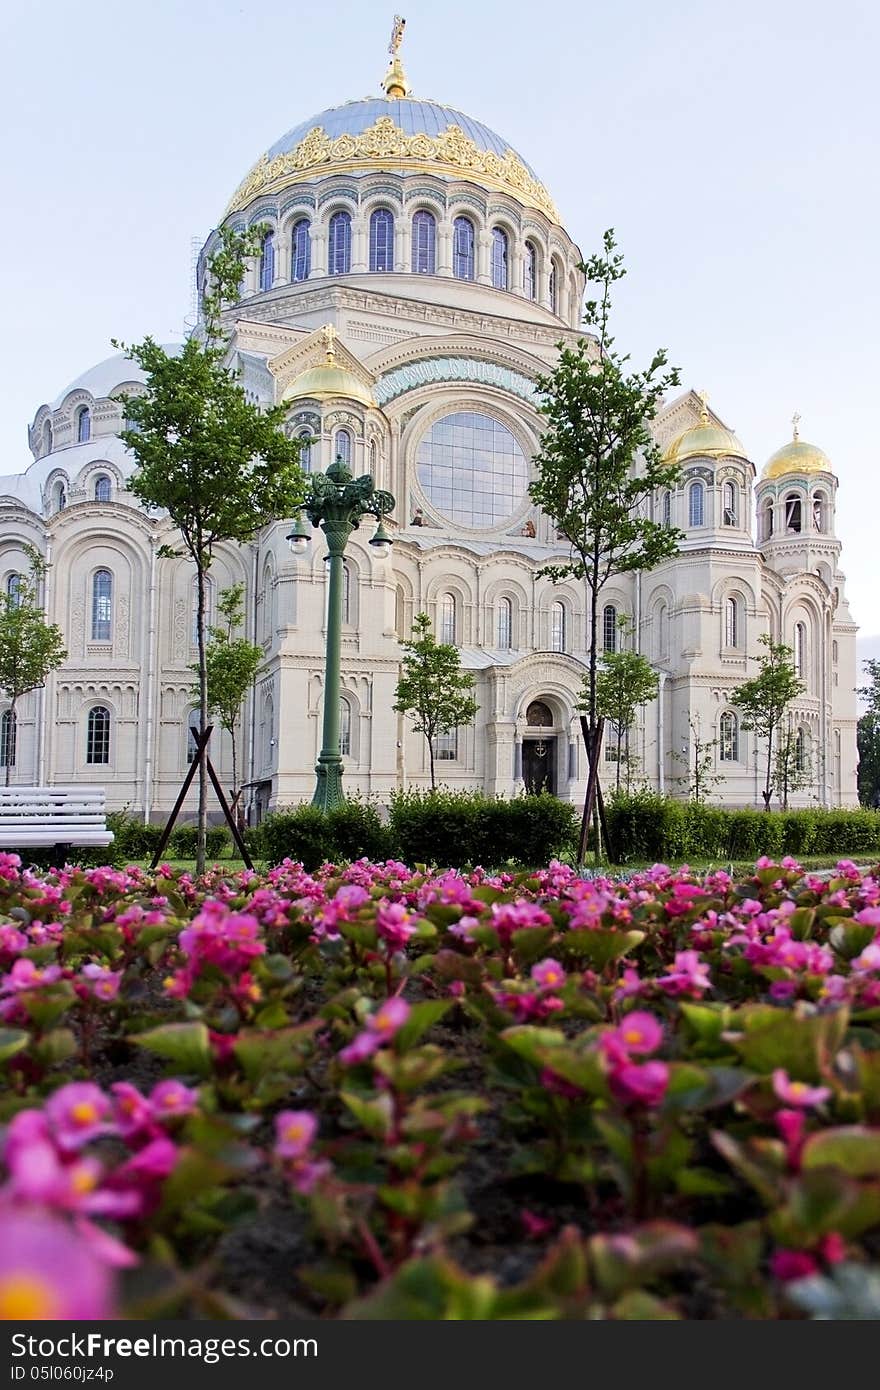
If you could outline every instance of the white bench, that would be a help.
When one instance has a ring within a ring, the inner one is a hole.
[[[79,786],[63,787],[39,787],[12,786],[0,788],[0,848],[11,849],[65,845],[107,847],[115,837],[106,827],[105,789]]]

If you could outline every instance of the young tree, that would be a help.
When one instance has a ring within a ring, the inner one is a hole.
[[[779,732],[774,760],[774,780],[780,807],[784,811],[788,810],[789,795],[810,785],[813,779],[813,772],[811,760],[805,751],[804,745],[790,725],[787,729]]]
[[[5,785],[9,785],[16,738],[16,704],[21,697],[44,685],[47,675],[65,660],[67,655],[61,630],[56,624],[47,624],[44,609],[39,600],[39,583],[45,572],[44,562],[37,551],[28,546],[26,550],[30,565],[30,574],[20,576],[12,592],[4,592],[0,598],[0,691],[10,701],[5,773]]]
[[[428,748],[432,790],[435,786],[435,742],[437,735],[469,723],[474,719],[479,707],[472,694],[476,682],[469,673],[461,669],[459,653],[454,645],[437,643],[428,614],[420,613],[414,619],[412,640],[400,643],[407,655],[403,658],[401,675],[397,684],[393,709],[411,717],[414,731],[424,735]]]
[[[265,409],[249,401],[228,360],[229,337],[222,310],[237,299],[246,259],[258,252],[262,227],[240,234],[223,228],[218,248],[208,265],[208,288],[203,297],[204,331],[189,338],[178,355],[169,355],[150,337],[132,347],[113,342],[144,370],[147,380],[144,394],[126,397],[126,414],[135,427],[120,433],[138,465],[127,485],[143,504],[165,510],[181,535],[184,548],[196,567],[200,732],[203,738],[208,720],[206,640],[206,578],[218,543],[247,543],[267,523],[294,514],[303,500],[304,484],[298,462],[300,443],[281,432],[287,407],[281,405]],[[207,819],[207,768],[200,759],[197,872],[204,871]]]
[[[863,806],[880,807],[880,660],[868,659],[863,661],[863,666],[870,683],[856,690],[868,707],[859,720],[857,728],[857,745],[859,757],[858,770],[858,795]]]
[[[640,706],[657,698],[659,690],[659,677],[647,659],[639,653],[625,647],[633,628],[623,615],[617,622],[621,637],[618,651],[603,653],[596,683],[596,714],[603,715],[611,726],[616,738],[616,791],[620,790],[621,770],[624,764],[622,745],[627,742],[627,780],[630,773],[628,754],[628,735]],[[589,682],[585,676],[579,708],[589,709]]]
[[[628,357],[617,352],[610,331],[611,288],[625,273],[612,230],[605,233],[602,254],[593,256],[580,268],[599,291],[598,298],[585,303],[584,324],[594,336],[579,339],[574,346],[560,346],[559,360],[552,372],[536,381],[546,422],[530,494],[570,545],[570,559],[547,566],[541,572],[557,580],[570,576],[584,581],[588,612],[589,669],[586,706],[594,760],[599,761],[597,736],[598,606],[601,587],[617,574],[650,569],[676,553],[682,532],[654,521],[647,513],[653,493],[676,484],[678,467],[664,463],[648,428],[667,390],[680,382],[677,370],[666,370],[667,354],[659,350],[644,372],[630,371]],[[579,856],[583,858],[590,807],[586,807]]]
[[[783,643],[775,643],[769,634],[762,634],[758,640],[766,649],[766,653],[758,658],[760,670],[758,675],[742,684],[731,697],[731,702],[739,707],[743,714],[742,728],[747,731],[753,730],[758,736],[767,739],[765,774],[765,783],[762,793],[765,810],[769,811],[773,792],[772,781],[774,765],[774,737],[781,724],[789,706],[805,689],[792,662],[792,649]]]
[[[705,802],[710,791],[722,781],[724,777],[716,770],[716,751],[718,744],[718,738],[703,739],[699,723],[689,716],[688,723],[691,737],[690,750],[685,743],[682,752],[673,752],[673,758],[684,765],[685,771],[676,779],[684,789],[689,799],[701,804]]]
[[[222,727],[230,734],[232,750],[232,805],[236,804],[238,795],[237,730],[243,701],[263,662],[263,650],[243,636],[234,635],[244,622],[244,585],[240,583],[220,592],[217,607],[225,625],[211,627],[205,655],[206,665],[208,708],[211,714],[219,719]],[[192,667],[198,676],[198,665]]]

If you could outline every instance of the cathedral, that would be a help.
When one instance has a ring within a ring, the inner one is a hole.
[[[235,190],[220,226],[268,228],[229,319],[233,359],[250,400],[284,404],[306,470],[324,471],[336,457],[395,496],[390,555],[371,545],[367,519],[347,543],[343,599],[341,729],[345,789],[386,801],[394,789],[429,785],[425,740],[392,708],[404,641],[422,610],[476,678],[477,720],[438,737],[438,781],[505,797],[545,787],[563,799],[582,800],[587,770],[577,707],[589,640],[583,586],[540,576],[567,548],[527,494],[541,429],[534,382],[554,364],[559,344],[576,341],[584,291],[581,258],[536,170],[491,128],[455,109],[413,95],[401,60],[398,23],[380,96],[347,102],[298,123],[260,157]],[[628,744],[640,780],[674,795],[687,795],[688,769],[704,753],[711,763],[714,797],[731,806],[761,806],[764,745],[743,728],[731,696],[756,671],[762,633],[789,644],[805,690],[789,714],[799,772],[792,805],[853,806],[856,798],[856,629],[847,605],[835,526],[837,477],[825,452],[794,434],[762,467],[704,398],[689,390],[666,404],[653,423],[657,444],[681,468],[678,488],[653,499],[654,516],[685,533],[678,554],[649,573],[622,576],[601,595],[601,647],[631,641],[659,673],[659,697],[643,707]],[[110,806],[158,821],[172,806],[192,755],[195,574],[187,560],[159,554],[175,540],[168,518],[139,504],[126,487],[135,462],[121,441],[126,397],[144,390],[143,375],[118,354],[89,369],[35,413],[27,435],[32,462],[0,479],[0,583],[14,596],[32,545],[45,559],[45,612],[63,630],[68,659],[12,713],[0,698],[0,773],[21,784],[100,784]],[[287,544],[290,519],[267,528],[246,547],[221,546],[211,572],[211,601],[234,582],[245,585],[248,636],[263,648],[265,663],[243,708],[238,745],[248,819],[311,798],[320,746],[326,623],[326,550],[319,532],[302,555]],[[214,735],[213,759],[228,786],[232,763],[228,737]],[[198,259],[200,287],[218,234],[213,232]]]

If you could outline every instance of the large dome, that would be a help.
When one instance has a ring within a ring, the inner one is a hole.
[[[379,97],[353,101],[327,110],[294,126],[262,155],[233,196],[227,212],[240,210],[258,196],[275,193],[292,184],[335,172],[366,173],[374,170],[428,172],[444,178],[466,179],[511,196],[558,222],[557,210],[533,168],[498,134],[460,111],[431,101],[408,98]]]

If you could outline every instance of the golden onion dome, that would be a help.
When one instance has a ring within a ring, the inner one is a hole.
[[[284,392],[284,400],[293,400],[307,398],[321,400],[341,398],[355,401],[369,408],[376,408],[376,402],[369,388],[352,372],[336,362],[334,342],[337,334],[331,325],[326,325],[322,331],[326,347],[325,363],[311,368],[300,374]]]
[[[798,429],[799,414],[793,417],[793,437],[791,441],[773,454],[765,466],[761,475],[762,481],[773,480],[789,475],[808,475],[833,472],[832,466],[826,454],[818,447],[800,439]]]
[[[699,424],[690,427],[668,445],[663,461],[671,463],[680,463],[689,458],[698,457],[718,458],[728,456],[747,457],[744,447],[733,432],[720,425],[711,422],[707,407],[704,401]]]

